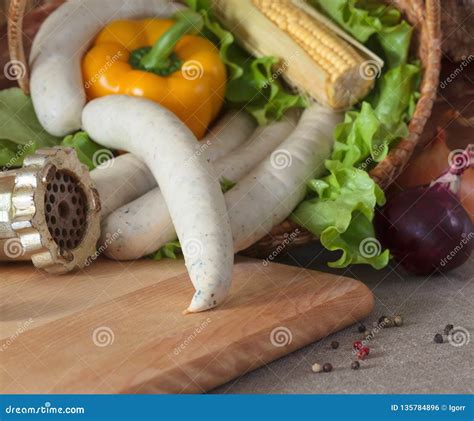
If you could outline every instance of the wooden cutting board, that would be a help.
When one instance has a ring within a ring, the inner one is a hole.
[[[181,261],[143,261],[120,263],[103,260],[77,273],[59,277],[50,276],[25,264],[2,265],[0,271],[0,393],[177,393],[204,392],[353,323],[369,314],[373,307],[373,296],[366,286],[353,279],[272,263],[265,266],[262,261],[239,258],[235,266],[232,293],[224,305],[215,310],[199,314],[183,315],[194,291]]]

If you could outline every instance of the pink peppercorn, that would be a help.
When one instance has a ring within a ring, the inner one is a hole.
[[[362,342],[358,340],[353,343],[353,349],[354,349],[358,351],[363,347]]]
[[[363,360],[369,355],[369,351],[370,352],[368,347],[363,347],[358,351],[357,356],[359,359]]]

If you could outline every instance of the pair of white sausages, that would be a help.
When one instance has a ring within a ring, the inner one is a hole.
[[[114,20],[152,16],[168,17],[181,7],[168,0],[75,0],[69,0],[47,19],[35,39],[30,59],[32,69],[31,80],[32,99],[39,119],[45,129],[56,136],[62,136],[83,128],[99,143],[107,147],[126,150],[135,154],[122,159],[133,174],[119,174],[120,183],[105,171],[96,178],[105,203],[105,214],[112,212],[105,220],[105,230],[116,227],[125,233],[125,226],[117,226],[126,221],[129,246],[133,246],[133,241],[148,245],[138,252],[137,257],[154,251],[177,236],[182,246],[186,265],[196,291],[188,310],[192,312],[207,310],[221,303],[227,296],[231,282],[234,252],[245,248],[267,234],[273,226],[284,220],[304,197],[306,180],[322,173],[324,159],[330,155],[332,129],[341,117],[316,105],[306,110],[294,131],[282,124],[261,129],[260,138],[268,134],[267,143],[252,150],[252,161],[238,162],[253,146],[251,141],[246,150],[234,150],[230,156],[218,155],[227,148],[209,148],[210,153],[198,149],[196,139],[176,116],[151,101],[125,96],[111,96],[92,101],[87,106],[81,72],[81,59],[95,36],[104,25]],[[144,224],[140,225],[141,218],[133,218],[129,208],[128,218],[120,219],[120,210],[113,212],[118,205],[137,198],[129,207],[138,210],[145,210]],[[223,177],[240,182],[223,196],[219,180]],[[280,148],[256,166],[273,147]],[[114,190],[122,183],[126,192]],[[232,149],[232,138],[224,141],[230,143],[227,152]],[[156,188],[143,195],[158,183],[160,190]]]
[[[176,239],[176,234],[164,199],[159,189],[155,189],[133,201],[124,200],[127,192],[134,192],[141,189],[141,185],[133,185],[129,180],[138,180],[131,175],[135,170],[135,164],[131,161],[136,158],[124,156],[115,159],[116,163],[112,163],[112,170],[96,169],[91,173],[98,189],[107,212],[102,225],[102,242],[106,242],[111,233],[121,232],[119,236],[114,235],[115,241],[108,246],[104,253],[109,257],[118,260],[135,260],[152,253],[168,242]],[[295,113],[290,113],[281,121],[256,129],[250,139],[248,131],[249,125],[247,119],[250,118],[246,112],[240,112],[227,124],[217,124],[224,127],[215,135],[223,139],[223,144],[211,145],[206,151],[206,156],[214,165],[216,176],[221,180],[225,179],[235,183],[252,170],[280,144],[288,137],[295,127],[297,120]],[[114,184],[113,190],[121,193],[112,195],[106,193],[110,188],[103,180],[110,179],[108,175],[102,176],[104,172],[108,174],[121,172],[123,179],[123,186]],[[119,200],[126,205],[121,207],[116,206],[114,212],[110,214],[110,202],[116,205]],[[248,140],[238,148],[232,148],[234,142],[241,141]],[[222,155],[227,154],[216,160],[216,156]],[[209,145],[205,142],[200,148]],[[229,118],[223,117],[224,122]],[[233,150],[228,154],[228,149]],[[111,196],[111,200],[106,199]]]
[[[303,199],[306,191],[306,181],[324,172],[324,160],[329,157],[332,146],[332,132],[336,124],[341,121],[341,116],[316,104],[306,109],[296,127],[274,152],[240,180],[236,187],[222,195],[215,167],[201,154],[196,153],[195,139],[187,128],[173,115],[158,105],[146,100],[123,96],[111,96],[92,101],[83,111],[83,128],[98,142],[107,147],[126,150],[135,154],[149,167],[160,187],[149,192],[124,209],[121,219],[120,213],[112,213],[105,221],[104,236],[114,228],[126,234],[122,244],[127,246],[126,254],[135,250],[137,254],[126,258],[137,258],[154,251],[177,236],[181,243],[186,264],[196,292],[188,310],[192,312],[205,310],[220,304],[228,294],[232,271],[233,254],[249,246],[264,236],[276,225],[282,222]],[[136,212],[145,212],[140,217]]]
[[[91,102],[86,108],[86,98],[81,71],[81,60],[97,33],[108,23],[115,20],[150,17],[169,17],[184,6],[165,0],[69,0],[48,17],[42,26],[35,39],[30,58],[31,71],[31,96],[38,118],[44,128],[53,135],[63,136],[84,127],[89,134],[105,146],[130,151],[147,164],[156,180],[160,185],[179,237],[183,245],[186,264],[196,291],[188,311],[201,311],[214,307],[227,296],[232,274],[233,260],[232,236],[223,196],[212,166],[203,155],[196,153],[196,139],[188,129],[170,112],[147,100],[120,96],[110,97]],[[135,174],[129,181],[136,182],[143,176],[142,191],[151,187],[151,178],[136,165]]]
[[[101,216],[103,220],[107,221],[107,217],[113,212],[147,193],[157,186],[154,176],[145,164],[134,155],[129,153],[117,157],[98,167],[90,173],[100,194],[102,207]],[[209,162],[220,160],[225,161],[224,157],[247,141],[255,129],[256,125],[255,120],[248,114],[244,112],[229,111],[214,125],[207,136],[195,145],[195,153],[201,155]]]

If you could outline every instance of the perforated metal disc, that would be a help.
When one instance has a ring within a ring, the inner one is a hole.
[[[87,201],[84,193],[76,177],[70,172],[64,170],[60,170],[55,172],[54,176],[48,181],[45,194],[45,217],[49,232],[58,246],[63,250],[74,250],[79,246],[87,230]]]

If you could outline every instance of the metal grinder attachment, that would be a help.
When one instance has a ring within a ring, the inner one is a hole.
[[[100,204],[99,195],[93,184],[87,168],[79,162],[75,150],[68,148],[53,148],[39,151],[25,158],[23,168],[0,172],[0,261],[23,261],[31,260],[36,267],[55,274],[65,273],[85,266],[90,258],[96,251],[96,246],[100,233]]]

